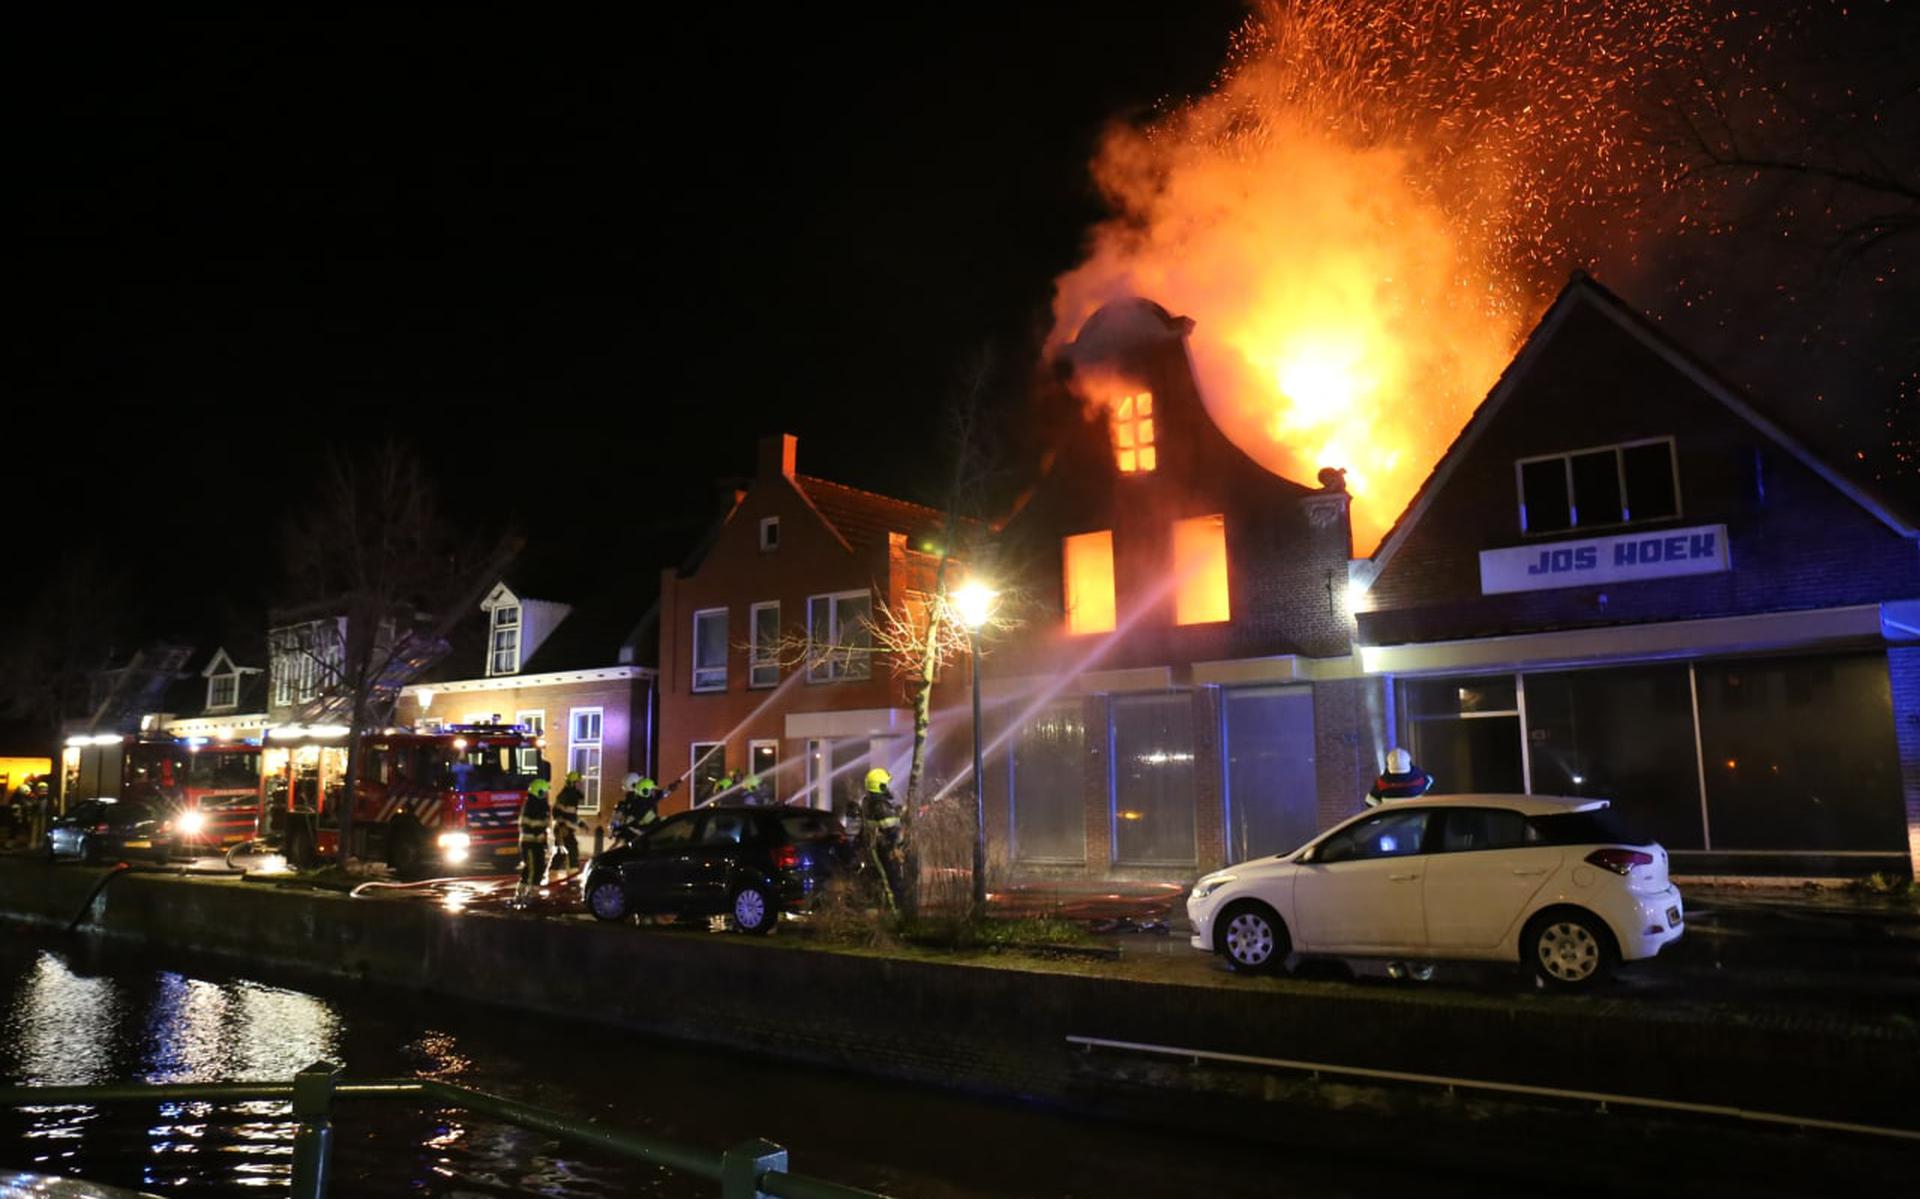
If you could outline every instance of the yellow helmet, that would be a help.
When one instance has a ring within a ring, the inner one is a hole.
[[[881,791],[889,786],[891,781],[890,773],[883,768],[876,767],[868,772],[865,777],[866,789],[868,793],[875,793]]]
[[[565,776],[565,781],[569,783],[577,782],[581,781],[583,775],[578,771],[568,771]]]
[[[649,792],[657,789],[657,783],[651,777],[638,777],[637,781],[633,784],[633,789],[639,792]]]
[[[544,797],[551,787],[546,779],[535,779],[528,786],[528,794],[532,796],[539,796]]]

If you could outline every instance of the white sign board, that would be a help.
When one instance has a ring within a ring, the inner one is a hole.
[[[1725,525],[1708,525],[1649,533],[1630,533],[1579,540],[1528,545],[1483,551],[1479,554],[1482,594],[1492,594],[1634,581],[1727,571],[1730,564]]]

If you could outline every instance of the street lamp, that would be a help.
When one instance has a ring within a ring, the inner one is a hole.
[[[969,632],[971,656],[973,727],[973,768],[976,814],[976,826],[973,854],[972,905],[975,918],[984,916],[986,903],[985,873],[986,867],[982,709],[979,667],[979,630],[989,619],[998,596],[997,591],[978,580],[969,580],[950,595],[952,605],[961,623]]]

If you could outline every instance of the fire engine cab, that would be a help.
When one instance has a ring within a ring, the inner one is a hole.
[[[528,784],[546,770],[538,739],[519,725],[461,725],[425,730],[389,729],[364,735],[358,783],[353,789],[355,856],[384,861],[399,875],[509,871],[517,858],[517,822]],[[300,868],[339,854],[341,805],[345,802],[346,749],[344,729],[270,729],[262,781],[269,823],[290,864]]]
[[[262,748],[258,742],[243,740],[216,741],[205,737],[148,736],[129,738],[110,734],[69,738],[64,756],[64,804],[103,798],[150,806],[169,837],[169,852],[193,855],[220,852],[229,846],[254,839],[260,832],[261,802],[260,767]]]

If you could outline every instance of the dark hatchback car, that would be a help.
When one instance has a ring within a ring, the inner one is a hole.
[[[758,934],[772,930],[782,912],[801,912],[828,877],[846,870],[853,857],[845,829],[832,814],[810,808],[777,806],[712,806],[678,814],[650,827],[635,844],[606,851],[590,861],[581,884],[588,907],[598,919],[613,921],[636,914],[727,915],[739,931]]]
[[[69,858],[92,864],[129,858],[164,859],[174,840],[164,822],[147,804],[102,799],[79,802],[67,814],[51,819],[42,847],[49,861]]]

